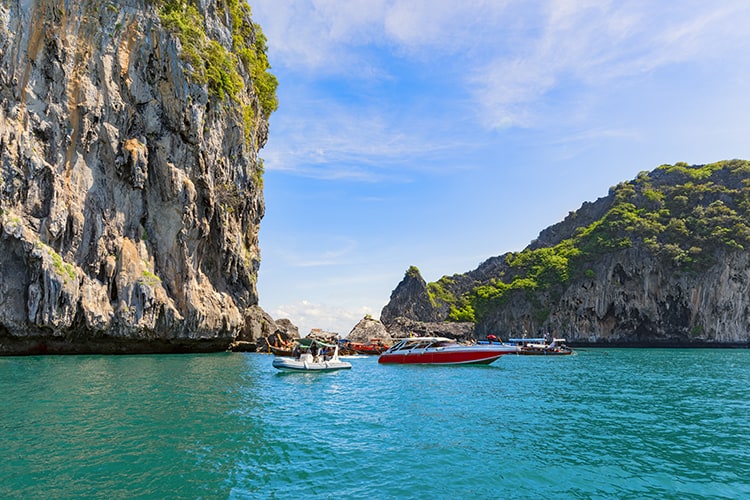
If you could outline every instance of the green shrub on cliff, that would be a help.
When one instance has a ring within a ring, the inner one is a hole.
[[[251,8],[244,0],[226,0],[217,5],[220,13],[227,9],[231,18],[232,28],[233,51],[237,54],[252,78],[255,93],[258,98],[260,107],[263,113],[267,117],[278,108],[276,93],[278,82],[275,76],[269,72],[271,67],[267,57],[267,40],[260,26],[250,21]]]
[[[446,276],[436,282],[432,282],[427,285],[427,290],[430,301],[433,307],[438,307],[438,303],[452,304],[456,301],[456,297],[445,288],[452,283],[452,280]]]
[[[421,278],[421,274],[419,270],[416,266],[411,265],[407,270],[405,274],[405,277],[411,277],[409,278],[419,279]]]
[[[209,39],[205,31],[205,20],[195,4],[190,0],[166,0],[161,5],[159,12],[162,24],[179,38],[182,48],[182,57],[189,63],[193,70],[191,76],[197,83],[207,84],[210,93],[222,99],[229,98],[238,100],[244,88],[244,82],[238,70],[240,61],[251,78],[253,86],[252,90],[262,114],[267,118],[278,106],[276,91],[278,83],[274,75],[269,72],[270,66],[267,57],[267,41],[259,25],[250,21],[251,10],[248,4],[240,0],[227,0],[217,3],[217,10],[220,15],[228,12],[232,37],[232,48],[229,50],[216,41]],[[247,125],[252,120],[248,120],[247,111],[243,108],[243,117]]]

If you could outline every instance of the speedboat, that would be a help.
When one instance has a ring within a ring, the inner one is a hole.
[[[338,345],[331,345],[315,340],[300,349],[294,349],[300,353],[292,357],[275,357],[272,363],[273,367],[283,371],[307,371],[311,372],[320,371],[332,371],[344,369],[351,369],[352,365],[348,362],[340,360],[338,353]],[[329,348],[333,348],[333,353],[329,356],[325,350]]]
[[[519,347],[517,355],[545,355],[549,356],[556,355],[570,355],[573,351],[565,343],[565,339],[559,338],[553,338],[552,342],[548,344],[546,338],[518,338],[516,339],[509,339],[509,342]]]
[[[460,344],[452,339],[441,337],[413,337],[402,339],[389,349],[379,356],[378,362],[386,364],[438,364],[442,365],[465,364],[489,364],[504,355],[516,353],[518,347],[500,343],[488,344],[474,344],[470,345]]]

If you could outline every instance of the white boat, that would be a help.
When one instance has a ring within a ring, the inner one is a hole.
[[[326,344],[319,341],[313,341],[307,346],[303,345],[299,356],[291,357],[275,357],[272,363],[273,367],[283,371],[332,371],[344,369],[351,369],[352,365],[348,362],[340,360],[338,353],[338,346]],[[325,348],[333,348],[333,355],[328,355],[322,350],[318,350],[321,346]]]
[[[556,355],[571,355],[574,351],[565,345],[566,340],[563,338],[553,338],[552,343],[548,343],[547,338],[510,338],[509,343],[518,346],[518,355],[545,355],[549,356]]]

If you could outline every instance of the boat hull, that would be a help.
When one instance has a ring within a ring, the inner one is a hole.
[[[278,357],[272,361],[273,368],[283,371],[308,372],[327,372],[345,369],[351,369],[352,365],[350,363],[342,361],[330,361],[312,362],[297,360],[292,358]]]
[[[521,348],[517,353],[518,355],[539,356],[556,356],[571,355],[573,350],[561,350],[539,349],[527,349]]]
[[[508,354],[516,353],[516,349],[508,347],[497,348],[485,347],[483,346],[478,348],[465,347],[461,347],[450,349],[422,349],[404,352],[400,351],[392,353],[388,352],[381,354],[378,361],[383,364],[421,364],[444,365],[477,364],[490,364],[502,356]]]
[[[288,357],[293,355],[293,349],[291,348],[285,348],[277,347],[269,344],[269,348],[274,355],[277,356],[283,356]]]

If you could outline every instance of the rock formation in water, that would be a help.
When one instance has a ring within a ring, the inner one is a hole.
[[[256,280],[260,259],[257,234],[264,211],[260,149],[267,140],[269,114],[276,108],[275,79],[268,71],[264,35],[250,17],[250,8],[242,1],[143,0],[103,1],[2,0],[0,10],[0,353],[53,352],[158,352],[224,350],[234,339],[247,340],[274,329],[257,306]]]
[[[367,315],[355,325],[346,337],[348,341],[360,343],[367,343],[374,339],[380,340],[389,345],[393,344],[393,340],[386,328],[381,322]]]
[[[442,278],[436,282],[426,284],[416,268],[412,267],[394,291],[380,318],[391,330],[405,319],[420,322],[451,321],[473,323],[478,338],[493,333],[501,337],[555,335],[578,345],[667,346],[750,346],[750,161],[733,160],[707,165],[668,164],[611,188],[609,195],[570,213],[565,220],[545,230],[524,250],[490,258],[473,271]]]

